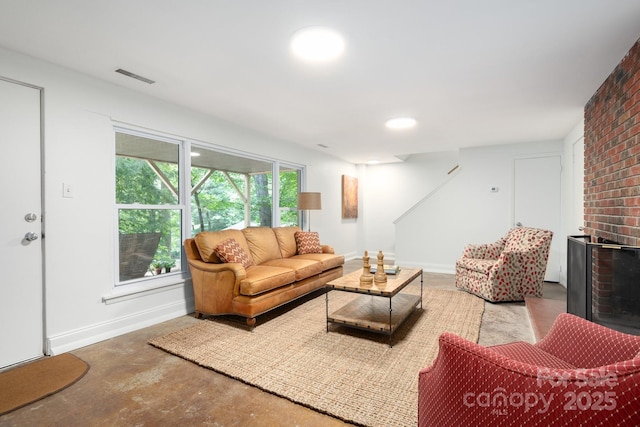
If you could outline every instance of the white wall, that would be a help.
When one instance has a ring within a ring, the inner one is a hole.
[[[362,172],[360,180],[363,184],[362,194],[363,198],[362,236],[359,256],[366,249],[371,254],[382,250],[386,259],[394,259],[396,248],[396,232],[394,222],[440,184],[447,176],[447,172],[454,168],[458,162],[458,151],[452,151],[412,156],[401,163],[366,166]]]
[[[110,304],[103,303],[103,297],[114,293],[115,234],[114,209],[114,141],[112,119],[153,130],[292,162],[307,165],[307,191],[321,191],[323,210],[312,212],[312,228],[320,233],[322,242],[333,245],[336,251],[350,258],[361,255],[363,250],[382,250],[402,263],[423,266],[426,270],[452,272],[454,263],[465,243],[490,241],[499,237],[511,224],[512,157],[532,153],[562,152],[563,142],[535,143],[462,150],[458,153],[441,153],[413,158],[403,163],[377,166],[355,166],[316,151],[265,136],[186,109],[19,54],[0,48],[0,75],[45,88],[45,115],[44,208],[46,232],[45,249],[46,337],[53,354],[66,351],[190,312],[193,308],[190,285],[181,280],[162,291]],[[341,178],[344,174],[359,177],[359,219],[345,221],[341,216]],[[460,168],[446,185],[446,191],[438,191],[412,212],[410,220],[394,228],[393,222],[448,178],[447,174],[458,163]],[[74,199],[62,198],[62,182],[74,184]],[[577,139],[573,135],[564,140],[565,156],[568,145]],[[500,193],[488,193],[489,186],[501,187]],[[564,182],[563,193],[570,191]]]
[[[396,228],[396,257],[399,264],[422,266],[427,271],[450,273],[455,272],[455,260],[460,256],[465,245],[471,243],[493,242],[504,235],[507,230],[513,226],[513,169],[514,159],[539,154],[562,154],[563,141],[545,142],[527,143],[463,149],[459,154],[460,167],[453,178],[431,196],[398,222]],[[490,187],[499,187],[499,192],[490,192]]]
[[[313,213],[313,229],[320,232],[323,243],[332,244],[338,253],[355,254],[357,245],[357,224],[341,222],[340,175],[356,175],[355,166],[318,152],[273,139],[195,112],[7,50],[0,49],[0,76],[44,87],[44,208],[46,237],[43,241],[45,252],[46,338],[52,353],[59,353],[190,312],[193,304],[190,285],[181,279],[159,292],[141,295],[109,304],[103,303],[103,297],[114,293],[115,234],[114,207],[114,137],[112,119],[153,130],[241,150],[307,166],[307,190],[323,192],[323,211]],[[74,198],[62,198],[62,182],[74,184]],[[23,159],[10,159],[15,165]]]

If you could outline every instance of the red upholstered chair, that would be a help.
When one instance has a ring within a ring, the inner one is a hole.
[[[518,342],[490,347],[484,347],[449,333],[443,333],[439,340],[439,353],[432,366],[419,372],[419,403],[418,414],[419,426],[640,426],[640,337],[621,333],[564,312],[559,315],[548,334],[536,344]]]
[[[550,246],[553,234],[551,231],[527,227],[514,227],[506,235],[496,242],[488,244],[472,244],[465,247],[462,257],[456,261],[456,272],[455,281],[456,287],[465,290],[491,302],[506,301],[522,301],[527,296],[541,297]]]

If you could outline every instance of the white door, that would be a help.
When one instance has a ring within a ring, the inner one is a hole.
[[[555,282],[559,282],[561,263],[561,246],[566,240],[560,234],[561,208],[561,163],[560,156],[550,156],[515,160],[514,175],[514,224],[550,230],[554,233],[550,249],[545,280]]]
[[[0,368],[42,356],[44,351],[42,249],[41,237],[42,229],[41,213],[42,209],[41,186],[41,151],[40,90],[35,88],[0,79],[0,145],[3,155],[3,165],[0,169],[0,182],[3,188],[0,215],[0,258],[2,266],[0,289]]]

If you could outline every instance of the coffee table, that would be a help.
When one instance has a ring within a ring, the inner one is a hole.
[[[329,330],[329,324],[333,323],[384,334],[389,335],[389,346],[392,347],[392,338],[393,334],[419,304],[422,310],[423,278],[423,272],[421,268],[401,268],[397,275],[387,275],[387,282],[383,284],[360,285],[361,269],[327,283],[326,306],[327,334]],[[329,313],[329,295],[331,290],[363,294],[332,313]],[[404,288],[420,276],[420,296],[401,292]]]

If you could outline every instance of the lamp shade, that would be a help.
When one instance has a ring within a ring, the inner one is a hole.
[[[321,192],[300,192],[298,195],[298,210],[321,210]]]

